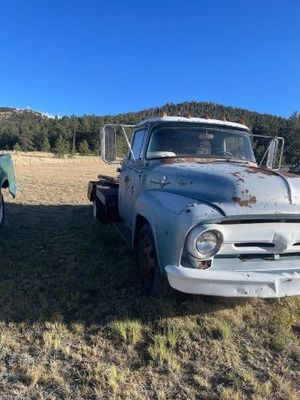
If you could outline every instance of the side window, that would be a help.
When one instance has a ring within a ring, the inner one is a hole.
[[[141,130],[135,132],[131,146],[132,146],[132,152],[136,160],[140,158],[141,153],[143,146],[144,141],[146,133],[146,130]],[[132,156],[130,152],[129,159],[132,159]]]

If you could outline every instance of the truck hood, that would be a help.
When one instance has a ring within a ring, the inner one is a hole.
[[[224,161],[226,162],[189,162],[162,164],[155,167],[147,176],[146,189],[158,189],[186,196],[200,202],[204,202],[218,208],[226,217],[233,216],[265,216],[277,214],[282,215],[297,215],[300,219],[300,176],[288,173],[281,173],[245,164]]]

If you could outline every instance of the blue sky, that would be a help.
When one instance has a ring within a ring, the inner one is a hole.
[[[52,114],[62,115],[94,113],[98,115],[135,111],[169,102],[196,101],[209,101],[284,116],[300,110],[300,0],[254,0],[250,1],[234,0],[137,1],[55,0],[0,0],[0,106],[28,107]]]

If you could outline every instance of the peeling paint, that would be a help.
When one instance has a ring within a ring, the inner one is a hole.
[[[159,160],[160,164],[163,164],[170,165],[178,163],[213,163],[224,162],[224,158],[211,158],[193,157],[165,157]]]
[[[178,182],[179,185],[182,186],[186,186],[188,184],[187,181],[186,181],[181,178]]]
[[[243,200],[239,197],[233,197],[232,201],[233,200],[236,204],[237,203],[242,207],[250,207],[251,209],[251,204],[255,204],[257,201],[256,197],[254,196],[252,196],[248,199]]]
[[[281,174],[282,175],[289,178],[296,178],[300,179],[300,176],[291,172],[287,172],[289,171],[285,172],[280,172]]]
[[[276,172],[268,169],[256,167],[249,167],[245,169],[245,172],[251,174],[261,174],[269,176],[275,176],[277,175]]]
[[[124,180],[125,184],[125,189],[127,192],[129,188],[129,184],[130,178],[127,174]]]

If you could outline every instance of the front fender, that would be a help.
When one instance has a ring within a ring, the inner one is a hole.
[[[0,190],[7,181],[8,183],[8,188],[10,193],[14,198],[16,195],[16,186],[14,170],[12,160],[10,155],[5,154],[0,156]]]
[[[212,206],[181,195],[174,194],[169,192],[157,190],[149,190],[141,193],[136,202],[135,211],[135,221],[138,215],[143,216],[150,224],[154,237],[157,253],[158,260],[162,273],[166,265],[179,265],[183,248],[187,234],[193,227],[202,223],[221,221],[225,216]],[[135,232],[135,222],[134,226],[133,232]]]

